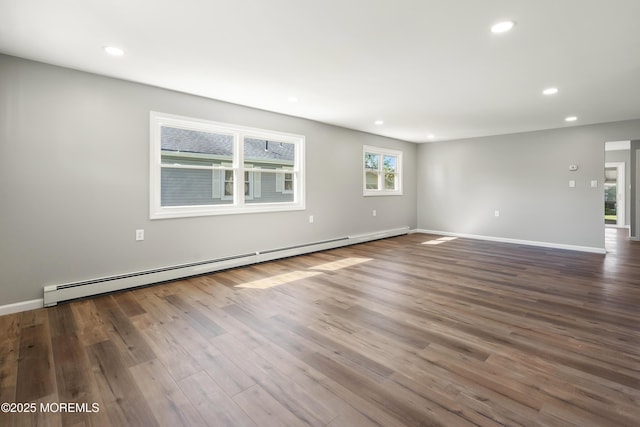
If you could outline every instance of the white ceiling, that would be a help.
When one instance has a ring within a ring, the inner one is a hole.
[[[176,90],[415,142],[425,142],[431,133],[436,141],[640,118],[640,0],[175,0],[0,0],[0,52],[12,55]],[[507,19],[517,21],[513,31],[499,35],[490,33],[491,24]],[[127,52],[122,58],[109,57],[101,48],[117,44]],[[547,86],[557,86],[560,93],[550,98],[540,93]],[[563,120],[567,115],[579,116],[571,125]],[[296,104],[286,100],[292,95],[300,99]],[[379,119],[385,122],[380,127],[373,124]]]

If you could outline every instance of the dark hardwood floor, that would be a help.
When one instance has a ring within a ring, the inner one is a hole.
[[[621,236],[626,230],[606,229],[610,254],[602,255],[416,234],[317,253],[12,315],[0,317],[0,402],[37,404],[34,413],[0,413],[0,425],[101,425],[320,426],[464,426],[469,425],[640,426],[640,245]],[[60,403],[76,403],[62,412]]]

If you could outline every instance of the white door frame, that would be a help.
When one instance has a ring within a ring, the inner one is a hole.
[[[625,177],[625,162],[605,162],[605,168],[617,168],[617,176],[616,189],[617,191],[616,200],[617,222],[616,227],[625,227],[626,192]]]

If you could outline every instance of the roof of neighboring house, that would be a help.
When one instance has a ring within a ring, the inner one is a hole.
[[[168,151],[194,153],[232,157],[233,140],[232,136],[192,130],[161,126],[161,150]],[[295,146],[290,143],[283,143],[250,138],[245,138],[244,145],[244,160],[279,160],[293,162]]]

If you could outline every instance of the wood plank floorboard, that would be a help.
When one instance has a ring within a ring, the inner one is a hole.
[[[603,255],[423,234],[414,234],[300,256],[0,317],[0,402],[38,404],[36,413],[0,413],[0,426],[154,426],[396,426],[640,426],[640,243],[630,241],[623,230],[607,228],[606,233],[607,255]],[[41,407],[62,403],[85,409],[95,403],[100,411],[41,411]]]

